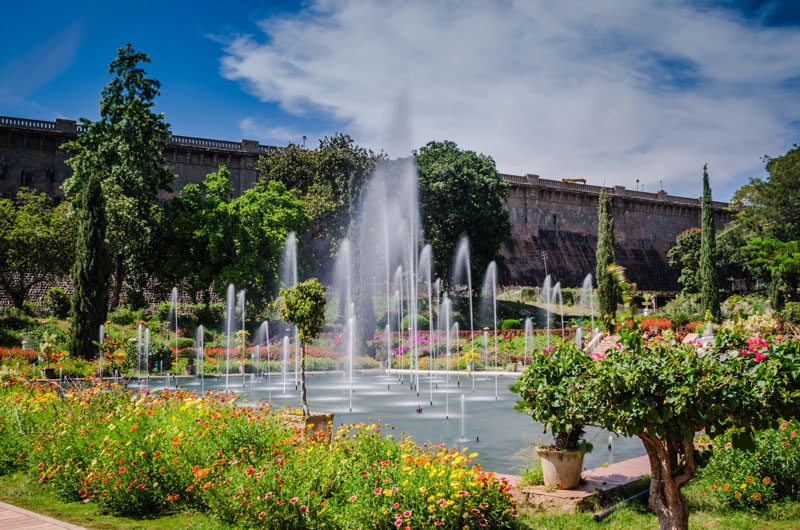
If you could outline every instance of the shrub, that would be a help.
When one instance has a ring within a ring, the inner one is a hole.
[[[538,300],[539,298],[536,288],[527,286],[521,288],[521,295],[522,301],[529,302],[533,302]]]
[[[784,307],[780,314],[780,318],[786,322],[792,324],[796,324],[800,323],[800,303],[794,302],[787,302]]]
[[[424,331],[429,329],[430,324],[428,318],[421,314],[417,314],[416,319],[416,329]],[[405,315],[401,323],[403,330],[408,330],[411,324],[410,315]]]
[[[70,298],[64,289],[57,287],[51,287],[43,299],[43,304],[46,309],[46,312],[60,319],[65,319],[69,317],[70,309]]]
[[[738,449],[733,446],[733,439],[737,432],[734,428],[715,439],[713,453],[707,465],[702,472],[702,479],[710,494],[721,502],[732,507],[760,511],[767,509],[773,501],[783,498],[796,498],[800,493],[800,438],[797,434],[800,429],[800,423],[795,421],[781,423],[778,428],[759,431],[754,435],[754,446],[751,450]]]
[[[505,330],[522,329],[522,326],[519,320],[515,319],[507,319],[502,322],[501,326],[501,330]]]
[[[22,309],[23,313],[29,316],[37,316],[37,309],[35,304],[31,301],[25,300],[22,305]]]
[[[190,311],[197,323],[202,325],[206,328],[215,328],[223,321],[224,315],[224,304],[218,303],[220,304],[195,304],[190,307]]]
[[[116,310],[108,314],[108,320],[116,325],[129,326],[144,319],[144,310],[140,310],[134,311],[126,307],[121,307]]]

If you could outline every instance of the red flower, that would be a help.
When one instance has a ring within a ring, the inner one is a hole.
[[[306,505],[302,505],[299,509],[301,513],[307,513],[309,509],[308,508]]]
[[[411,511],[409,510],[407,510],[403,512],[403,516],[404,518],[408,518],[411,517]]]
[[[260,521],[261,520],[264,518],[265,514],[265,512],[261,511],[263,512],[260,512],[258,517]]]

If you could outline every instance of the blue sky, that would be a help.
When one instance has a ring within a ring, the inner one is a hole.
[[[130,4],[100,2],[12,4],[4,8],[4,30],[0,34],[0,114],[41,119],[97,117],[99,92],[108,81],[107,66],[117,48],[129,41],[153,59],[148,72],[163,83],[158,105],[177,134],[233,140],[248,138],[278,146],[307,137],[313,146],[320,136],[339,131],[351,134],[359,143],[399,157],[433,139],[452,139],[463,147],[492,155],[501,171],[520,174],[535,173],[547,178],[582,177],[595,184],[638,186],[656,192],[661,182],[668,193],[699,196],[702,164],[708,162],[716,198],[726,200],[750,176],[762,176],[761,154],[780,155],[800,140],[800,2],[619,0],[554,2],[540,1],[425,1],[310,0],[306,2],[137,1],[135,12],[125,10]]]

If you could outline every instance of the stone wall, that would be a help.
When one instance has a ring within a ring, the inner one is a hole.
[[[598,198],[602,187],[543,179],[535,175],[518,176],[504,175],[512,184],[507,202],[512,224],[512,237],[503,245],[502,252],[505,259],[503,283],[510,284],[541,285],[545,276],[545,262],[548,272],[565,286],[579,286],[588,272],[594,274],[596,264],[595,260]],[[664,192],[648,193],[635,191],[616,186],[605,190],[611,197],[614,212],[617,262],[629,270],[629,278],[644,290],[676,290],[679,272],[667,265],[667,253],[680,232],[700,225],[700,200],[670,196]],[[726,203],[715,202],[715,225],[721,229],[730,219]]]
[[[535,175],[503,175],[512,185],[507,201],[512,223],[512,236],[502,247],[505,264],[501,280],[506,284],[542,285],[546,270],[565,286],[578,286],[588,272],[594,273],[597,220],[597,201],[601,187],[543,179]],[[647,193],[617,187],[606,189],[613,198],[617,244],[616,250],[619,263],[629,269],[629,277],[646,290],[676,290],[678,272],[668,267],[666,254],[681,231],[700,225],[700,207],[698,199],[669,196],[665,192]],[[64,198],[60,185],[72,172],[65,162],[68,157],[58,146],[75,138],[82,130],[73,120],[59,120],[52,122],[4,117],[0,116],[0,196],[13,196],[21,186],[37,189],[57,198]],[[165,145],[164,158],[176,176],[171,193],[162,193],[164,199],[176,195],[185,184],[198,182],[221,165],[229,167],[235,193],[241,194],[255,183],[257,176],[255,165],[259,157],[276,148],[260,145],[251,139],[234,142],[172,135]],[[724,203],[715,203],[717,227],[721,227],[730,220]]]

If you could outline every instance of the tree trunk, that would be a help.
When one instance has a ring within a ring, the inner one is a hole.
[[[305,375],[305,371],[306,349],[305,341],[301,341],[301,349],[300,347],[301,355],[300,363],[301,373],[301,400],[302,412],[305,417],[310,416],[310,412],[307,401],[306,379]]]
[[[111,298],[110,305],[111,310],[115,309],[119,304],[120,300],[122,284],[124,276],[124,264],[122,255],[118,255],[115,261],[114,280],[114,286]]]
[[[660,530],[688,530],[689,516],[689,510],[688,503],[681,490],[696,473],[696,464],[694,460],[694,448],[692,439],[675,442],[666,437],[650,436],[644,433],[638,435],[642,440],[648,455],[651,467],[651,481],[649,499],[649,506],[658,516]]]

